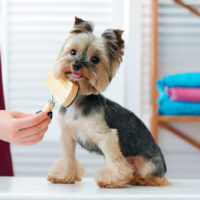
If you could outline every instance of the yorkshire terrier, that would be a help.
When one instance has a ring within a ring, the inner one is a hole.
[[[68,37],[65,41],[58,56],[54,69],[54,74],[57,79],[65,77],[78,84],[79,88],[78,95],[70,107],[61,107],[58,116],[62,131],[61,142],[62,142],[63,154],[61,158],[51,169],[48,176],[48,180],[54,183],[74,183],[81,180],[81,178],[84,174],[84,167],[75,157],[75,151],[76,143],[78,143],[84,148],[91,152],[95,152],[105,157],[105,165],[97,173],[95,177],[96,182],[100,187],[113,188],[120,188],[125,186],[125,184],[144,185],[159,186],[168,185],[168,181],[164,176],[166,172],[166,164],[162,152],[154,140],[151,134],[142,121],[132,112],[124,108],[118,104],[106,98],[100,94],[108,86],[115,74],[122,60],[124,46],[124,42],[122,38],[123,31],[118,29],[106,29],[99,38],[93,34],[93,27],[92,23],[75,17],[74,25]]]

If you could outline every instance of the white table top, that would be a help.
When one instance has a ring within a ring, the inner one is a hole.
[[[97,199],[116,200],[120,199],[127,200],[133,199],[142,200],[146,199],[159,200],[163,199],[168,200],[182,199],[181,200],[188,199],[186,200],[200,199],[200,180],[170,180],[173,186],[163,187],[147,187],[127,185],[125,188],[119,189],[105,189],[99,188],[96,184],[93,179],[86,178],[81,182],[74,184],[53,184],[47,181],[46,178],[20,177],[0,177],[0,199],[5,200],[9,200],[13,199],[18,200],[58,200],[67,199],[74,200],[93,200]]]

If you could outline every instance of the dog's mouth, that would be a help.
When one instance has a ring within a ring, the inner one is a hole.
[[[75,72],[65,72],[65,76],[66,74],[69,78],[73,79],[78,80],[82,78],[88,79],[88,78],[79,73]]]
[[[73,72],[71,72],[71,76],[75,78],[81,78],[83,76],[81,74]]]
[[[98,92],[98,91],[92,83],[90,83],[90,81],[89,77],[88,77],[81,73],[79,73],[72,71],[67,71],[64,73],[67,78],[73,82],[77,83],[83,90],[82,92],[85,94],[90,94],[92,93],[97,94]],[[85,90],[86,88],[87,90],[87,91]]]

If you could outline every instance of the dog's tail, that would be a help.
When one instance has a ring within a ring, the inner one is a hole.
[[[130,184],[134,185],[147,186],[169,186],[171,185],[169,181],[164,177],[158,177],[144,178],[138,175],[135,175],[133,179],[131,180]]]

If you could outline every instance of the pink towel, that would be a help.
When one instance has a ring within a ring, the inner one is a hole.
[[[171,101],[175,100],[179,101],[196,102],[200,102],[200,88],[187,88],[177,87],[173,87],[171,88],[167,88],[166,91],[169,96],[170,94],[170,99]]]

